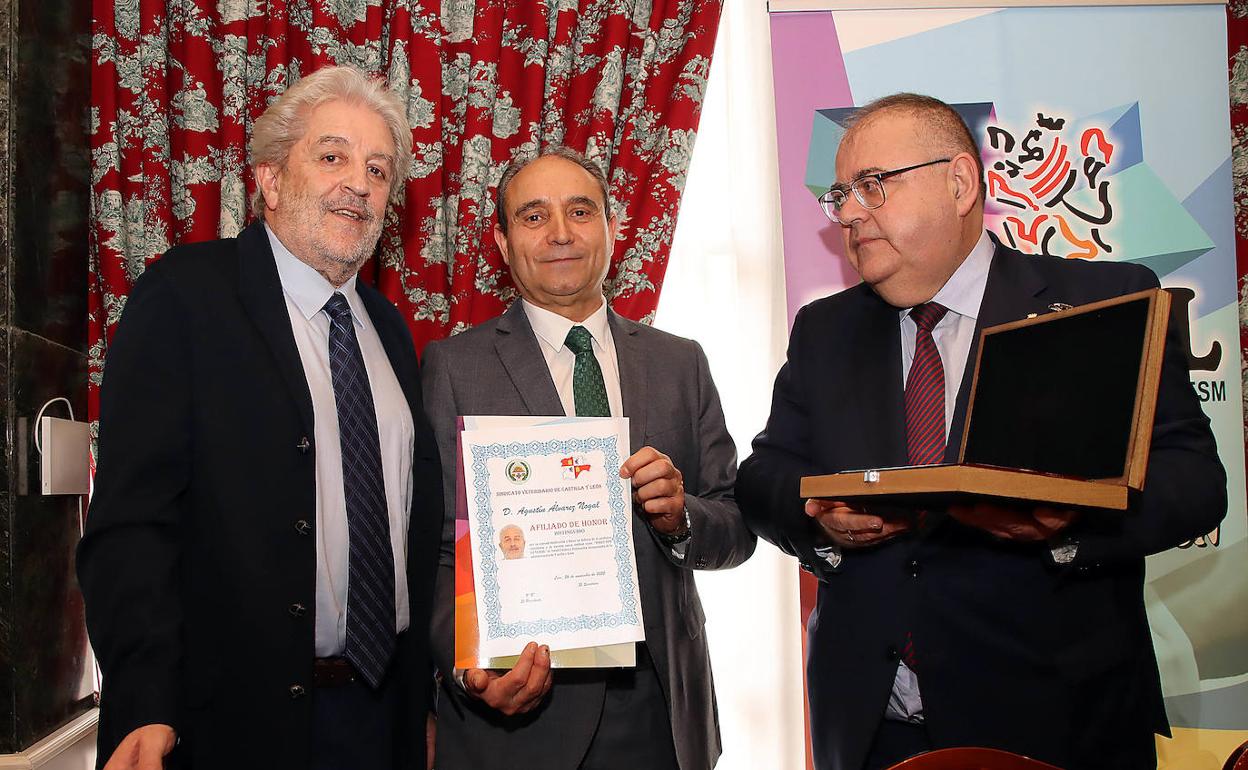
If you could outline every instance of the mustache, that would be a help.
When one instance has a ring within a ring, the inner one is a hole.
[[[371,222],[377,218],[374,212],[366,204],[365,197],[347,194],[331,201],[323,202],[321,207],[324,213],[331,213],[337,210],[346,209],[359,216],[362,221]]]

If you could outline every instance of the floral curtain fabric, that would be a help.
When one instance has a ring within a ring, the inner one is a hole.
[[[413,131],[415,161],[402,201],[389,213],[376,260],[365,268],[366,276],[399,306],[419,346],[499,314],[515,295],[492,238],[495,186],[505,166],[515,158],[555,143],[583,151],[606,169],[622,227],[608,278],[608,295],[618,313],[647,321],[655,311],[706,84],[720,12],[720,0],[103,0],[92,0],[92,227],[89,302],[91,413],[97,414],[97,392],[108,341],[133,283],[148,264],[177,243],[233,236],[247,223],[247,199],[253,187],[246,150],[251,124],[287,85],[325,64],[354,64],[382,78],[404,95]]]

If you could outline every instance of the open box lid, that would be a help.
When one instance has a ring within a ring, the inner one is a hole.
[[[959,460],[961,464],[1017,469],[1124,485],[1139,491],[1144,482],[1169,315],[1170,295],[1162,289],[1153,289],[988,328],[981,333]]]
[[[1002,500],[1121,511],[1129,507],[1129,491],[1143,488],[1169,318],[1170,295],[1159,288],[984,329],[981,333],[958,464],[859,470],[803,477],[800,488],[801,497],[898,503],[910,506],[938,506],[957,500],[990,497]]]

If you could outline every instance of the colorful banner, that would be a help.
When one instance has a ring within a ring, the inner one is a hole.
[[[839,229],[825,218],[815,199],[833,183],[835,154],[847,115],[872,99],[902,90],[932,95],[958,107],[982,145],[987,175],[987,226],[1004,241],[1025,253],[1140,263],[1149,266],[1173,292],[1187,333],[1192,385],[1209,414],[1229,479],[1230,510],[1220,529],[1149,560],[1146,595],[1174,740],[1159,740],[1160,767],[1216,770],[1248,731],[1248,598],[1244,446],[1233,218],[1224,7],[1183,6],[773,12],[771,20],[787,295],[790,319],[803,304],[858,282],[843,256]],[[814,601],[812,588],[804,587],[803,606],[807,612]]]

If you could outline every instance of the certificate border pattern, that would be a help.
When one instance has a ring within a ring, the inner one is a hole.
[[[639,624],[638,598],[632,589],[634,581],[633,566],[628,556],[628,518],[619,470],[621,463],[616,435],[562,440],[476,444],[471,445],[476,509],[475,536],[481,539],[481,573],[478,582],[485,614],[482,639],[533,637],[539,634],[555,634]],[[498,583],[499,565],[492,546],[495,538],[492,509],[490,503],[488,459],[518,456],[548,456],[596,450],[603,451],[609,496],[610,518],[621,604],[619,612],[574,615],[530,621],[505,622],[502,617]]]

